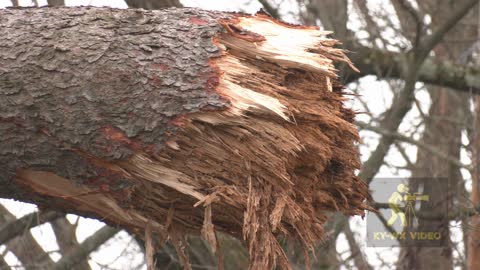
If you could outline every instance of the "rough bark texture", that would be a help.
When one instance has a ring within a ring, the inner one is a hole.
[[[342,51],[332,47],[337,43],[316,28],[287,25],[262,14],[254,16],[187,9],[170,9],[165,11],[119,10],[103,8],[41,8],[1,10],[0,18],[0,92],[0,196],[19,199],[99,218],[143,236],[146,224],[150,222],[153,232],[161,239],[170,238],[186,268],[190,268],[184,250],[186,233],[201,233],[215,251],[217,245],[215,229],[244,239],[249,250],[251,269],[272,269],[277,265],[289,269],[288,263],[276,237],[281,236],[301,241],[306,249],[312,248],[315,241],[322,239],[327,212],[340,211],[346,214],[363,214],[368,196],[367,185],[353,174],[360,166],[355,143],[359,136],[353,122],[353,112],[343,107],[342,87],[336,83],[333,61],[349,62]]]

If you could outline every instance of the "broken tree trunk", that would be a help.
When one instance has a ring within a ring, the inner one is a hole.
[[[362,214],[366,208],[367,186],[353,173],[360,165],[355,143],[359,138],[353,122],[354,113],[343,106],[342,87],[337,84],[333,62],[340,61],[350,63],[341,50],[332,47],[337,43],[316,28],[290,25],[275,20],[264,14],[249,15],[188,9],[172,9],[161,11],[127,10],[82,7],[78,8],[42,8],[0,10],[0,196],[36,203],[43,207],[58,208],[118,225],[142,237],[147,223],[159,237],[169,238],[181,253],[186,233],[202,233],[214,250],[217,246],[215,231],[222,231],[244,240],[251,254],[250,269],[272,269],[277,265],[289,269],[288,263],[276,237],[301,241],[307,251],[322,237],[328,212],[339,211],[349,215]],[[179,253],[187,268],[187,258]]]

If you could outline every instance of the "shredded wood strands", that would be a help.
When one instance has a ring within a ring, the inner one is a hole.
[[[145,230],[145,237],[144,235],[145,241],[145,256],[147,268],[147,270],[153,270],[155,269],[154,260],[154,246],[153,242],[152,231],[150,221],[147,221],[146,227]]]
[[[357,130],[353,123],[354,113],[343,106],[342,88],[336,81],[337,74],[333,64],[337,61],[350,62],[341,50],[333,47],[337,42],[316,28],[288,25],[261,14],[254,16],[232,14],[229,19],[219,19],[226,31],[216,37],[215,42],[224,55],[210,60],[211,65],[217,69],[219,78],[215,91],[231,105],[225,110],[207,110],[184,115],[177,122],[180,129],[166,141],[164,149],[154,154],[140,151],[128,160],[114,161],[114,166],[133,184],[121,199],[107,193],[75,197],[74,203],[94,208],[95,212],[108,217],[114,212],[113,222],[129,226],[131,230],[142,235],[146,224],[155,233],[168,236],[179,254],[179,258],[186,269],[190,269],[187,256],[185,237],[188,233],[201,233],[215,251],[219,252],[216,231],[224,232],[243,240],[248,248],[250,257],[250,269],[291,269],[287,258],[278,241],[279,237],[302,242],[307,255],[325,235],[323,228],[328,213],[339,211],[347,215],[363,215],[368,208],[366,201],[369,197],[367,185],[353,173],[360,167],[359,153],[354,145],[359,139]],[[45,174],[45,183],[60,181],[71,195],[91,192],[86,188],[75,187]],[[41,192],[55,196],[47,187],[41,186]],[[32,179],[39,176],[25,173],[23,179]],[[149,230],[147,238],[153,235]]]
[[[324,236],[323,225],[326,221],[328,212],[340,211],[346,214],[362,214],[367,207],[365,200],[368,196],[367,186],[353,174],[360,165],[355,143],[358,139],[357,129],[352,123],[354,113],[342,106],[344,99],[335,81],[336,75],[332,61],[349,61],[339,49],[332,48],[336,41],[326,38],[326,33],[316,29],[285,25],[265,16],[240,17],[233,21],[222,21],[228,31],[216,40],[225,54],[212,62],[222,72],[217,92],[232,103],[227,111],[191,114],[186,117],[183,130],[173,138],[176,147],[170,147],[148,164],[139,161],[144,157],[135,157],[124,169],[144,179],[160,183],[172,189],[150,190],[138,200],[155,201],[161,197],[176,198],[174,223],[200,232],[215,251],[216,245],[214,229],[226,232],[245,240],[250,251],[250,269],[273,269],[277,266],[290,270],[287,258],[276,237],[282,236],[300,241],[311,251]],[[153,206],[147,216],[163,215]]]

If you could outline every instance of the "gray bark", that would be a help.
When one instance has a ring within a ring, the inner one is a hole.
[[[0,41],[0,103],[0,161],[3,165],[0,169],[0,196],[26,199],[33,198],[11,183],[16,170],[20,168],[33,168],[56,172],[63,177],[83,183],[98,185],[107,181],[112,189],[122,188],[122,176],[113,181],[108,180],[108,173],[92,164],[87,157],[77,154],[84,151],[104,160],[125,159],[138,149],[154,153],[163,148],[163,141],[166,133],[175,133],[177,128],[172,122],[182,114],[196,112],[206,108],[219,110],[227,105],[212,89],[217,73],[209,64],[208,59],[219,56],[219,50],[212,42],[212,36],[222,30],[211,13],[195,10],[171,10],[167,13],[124,10],[76,8],[2,10],[0,18],[0,35],[4,37]],[[190,17],[201,19],[206,25],[198,26],[189,22]],[[118,135],[120,140],[110,140]]]

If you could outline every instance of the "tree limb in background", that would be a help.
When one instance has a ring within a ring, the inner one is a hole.
[[[422,49],[412,48],[410,56],[407,56],[405,64],[401,68],[405,84],[404,88],[394,101],[386,117],[382,123],[381,127],[389,132],[396,132],[404,117],[411,108],[413,101],[413,93],[415,89],[415,84],[418,78],[418,71],[424,62],[430,52],[441,40],[444,34],[450,30],[455,24],[467,14],[471,6],[478,2],[478,0],[471,0],[466,2],[460,7],[448,18],[439,27],[435,32],[421,40],[419,45]],[[384,158],[395,139],[391,137],[382,136],[377,146],[368,159],[364,164],[359,176],[368,182],[375,176],[383,163]]]
[[[468,12],[472,10],[473,7],[479,3],[479,0],[469,0],[464,2],[447,18],[443,22],[437,29],[433,29],[434,32],[421,41],[418,47],[415,48],[415,53],[417,54],[418,60],[421,60],[420,64],[429,54],[436,45],[441,42],[445,34],[453,28]]]
[[[347,222],[343,231],[344,231],[348,244],[349,244],[354,263],[357,269],[366,270],[373,270],[373,267],[368,263],[365,255],[359,245],[355,239],[354,234],[350,227],[350,224]]]
[[[12,239],[6,244],[7,250],[11,251],[20,261],[25,269],[29,270],[48,269],[53,264],[53,260],[50,257],[37,242],[30,232],[31,231],[25,230],[23,236]],[[4,206],[0,204],[0,224],[7,222],[14,221],[16,217],[8,211]]]
[[[79,245],[76,235],[76,231],[77,227],[76,225],[70,223],[66,217],[61,217],[61,218],[51,221],[51,225],[54,233],[62,256],[69,253],[72,250],[76,249]],[[74,270],[87,270],[91,269],[88,260],[83,260],[75,265],[75,266],[70,269]]]
[[[10,266],[8,264],[5,260],[3,256],[0,253],[0,269],[3,270],[11,270]]]
[[[130,8],[140,8],[150,10],[162,9],[172,7],[182,7],[182,5],[179,0],[125,0],[125,1]]]
[[[47,4],[50,6],[63,6],[65,5],[65,1],[63,0],[47,0]]]
[[[451,88],[453,91],[467,92],[475,94],[480,94],[480,67],[472,65],[463,65],[444,60],[441,60],[434,57],[428,57],[418,70],[418,81],[439,86]],[[347,83],[366,75],[375,75],[379,78],[402,78],[402,70],[406,61],[405,54],[383,50],[365,47],[357,44],[350,48],[352,61],[362,73],[348,73],[346,80]]]
[[[443,153],[437,148],[433,146],[423,143],[411,138],[396,132],[390,132],[380,127],[373,126],[363,122],[357,121],[356,124],[361,128],[367,130],[373,131],[383,136],[387,136],[392,137],[396,140],[406,142],[428,151],[434,155],[459,167],[467,169],[471,169],[471,165],[467,165],[462,163],[458,158],[452,157],[445,153]]]
[[[463,217],[473,217],[480,212],[480,203],[471,207],[458,207],[453,210],[451,210],[447,213],[434,213],[418,210],[414,210],[415,215],[418,219],[427,220],[439,221],[444,220],[459,220]],[[388,204],[390,203],[379,202],[375,202],[371,205],[376,209],[388,209],[392,207]]]
[[[71,250],[66,254],[56,263],[52,266],[51,270],[70,270],[79,263],[88,259],[89,254],[94,251],[111,238],[121,230],[108,226],[104,226],[93,234],[93,235],[85,239],[82,243]]]
[[[423,15],[420,14],[419,11],[415,10],[413,6],[408,1],[404,0],[391,0],[392,4],[394,7],[397,14],[400,19],[399,20],[403,34],[413,43],[413,47],[419,46],[420,39],[426,29],[423,20]],[[411,36],[414,32],[415,36]]]
[[[0,225],[0,245],[4,244],[8,241],[15,237],[19,236],[26,231],[36,226],[43,224],[43,223],[52,221],[56,219],[64,216],[66,214],[56,211],[48,211],[35,212],[22,217],[18,219],[7,222]]]
[[[273,7],[269,1],[270,0],[258,0],[258,1],[263,7],[266,12],[273,17],[277,19],[280,19],[280,15],[279,10],[278,8]]]
[[[432,102],[427,117],[423,119],[424,131],[420,143],[428,145],[435,145],[440,152],[460,160],[462,130],[465,128],[465,112],[469,106],[468,97],[466,93],[457,92],[431,85],[426,85]],[[463,197],[459,195],[459,187],[464,185],[459,166],[444,160],[436,155],[431,155],[430,151],[418,147],[415,165],[411,171],[411,178],[409,182],[410,192],[427,191],[431,194],[439,194],[443,190],[448,190],[448,195],[442,196],[435,196],[429,200],[429,204],[420,204],[420,212],[432,215],[440,215],[444,214],[441,209],[456,209],[464,206]],[[473,1],[458,1],[454,2],[442,1],[422,0],[416,2],[423,13],[429,14],[431,19],[430,30],[436,32],[444,32],[433,47],[433,51],[437,59],[448,60],[456,63],[471,44],[470,38],[477,33],[475,28],[465,26],[476,22],[474,10],[467,7]],[[437,231],[442,235],[442,239],[447,239],[441,247],[402,247],[398,262],[398,269],[452,269],[454,262],[452,243],[449,239],[450,237],[449,220],[435,220],[419,219],[417,227],[419,231]],[[452,23],[448,18],[453,18],[462,12],[462,8],[469,10],[469,16],[462,16],[462,20]],[[455,121],[445,121],[446,117]],[[448,26],[451,30],[445,30]],[[427,175],[428,179],[422,178]],[[435,37],[435,33],[430,36]]]
[[[347,12],[348,0],[310,0],[310,2],[307,6],[307,9],[311,15],[312,14],[314,18],[319,18],[325,30],[334,31],[334,33],[336,38],[346,41],[349,34],[347,27],[347,21],[348,17]]]
[[[374,20],[371,14],[367,4],[367,0],[357,0],[352,2],[353,6],[357,11],[365,23],[369,34],[369,40],[372,45],[372,46],[376,47],[376,45],[375,40],[378,39],[382,41],[383,45],[388,44],[387,40],[383,37],[382,32],[380,28],[376,22]]]

